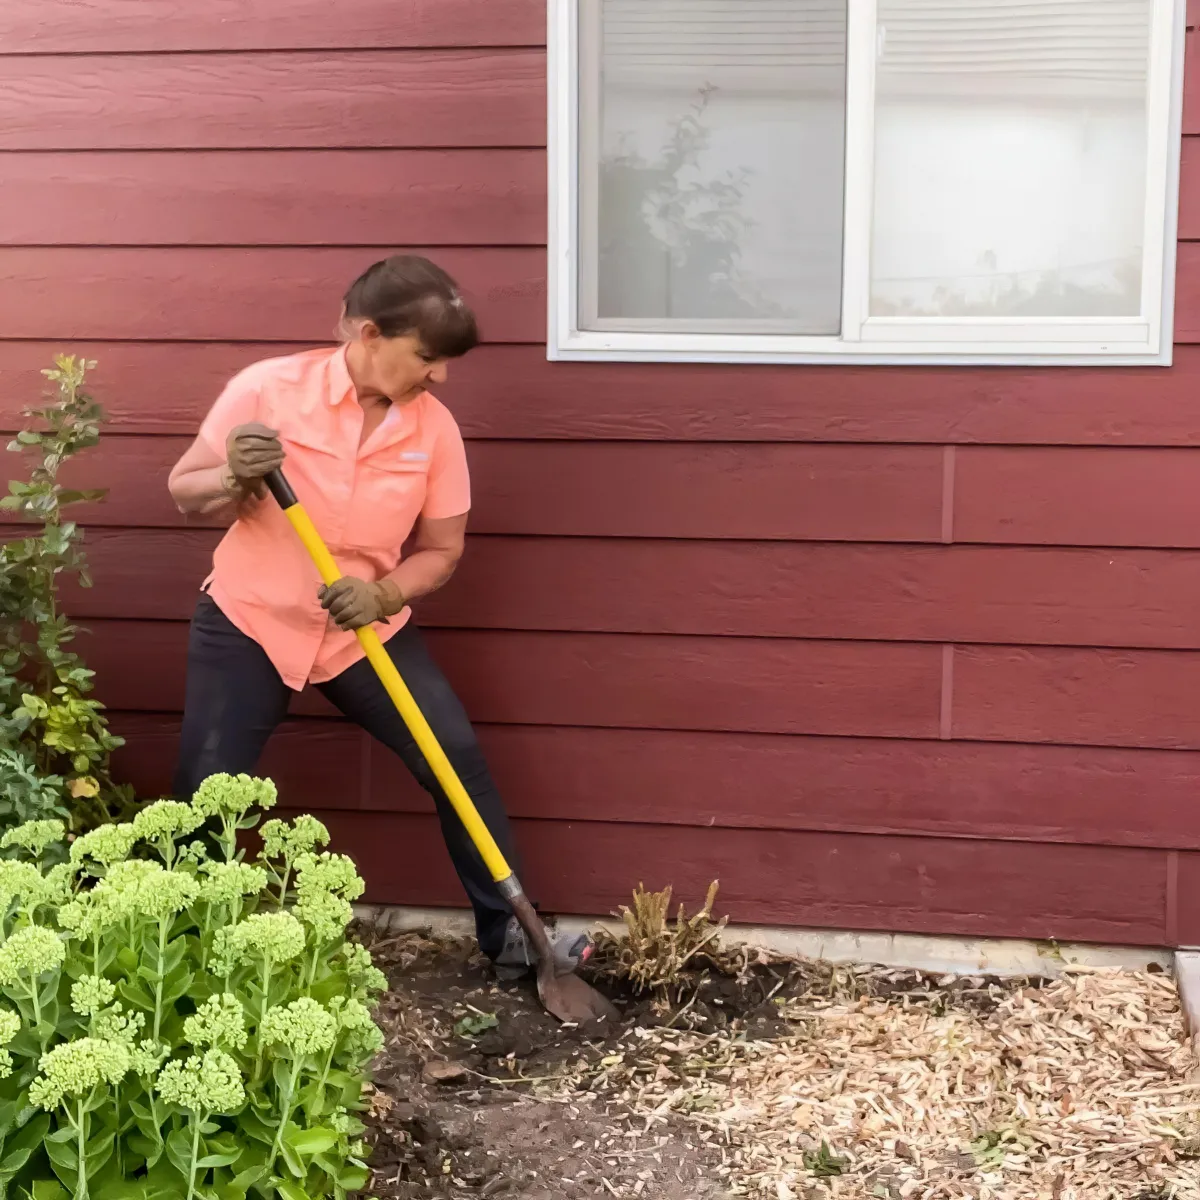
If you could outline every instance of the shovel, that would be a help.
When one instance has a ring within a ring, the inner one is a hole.
[[[507,862],[374,629],[363,626],[355,631],[367,658],[423,754],[495,882],[502,896],[507,900],[537,955],[537,991],[543,1007],[561,1022],[582,1025],[601,1020],[617,1020],[620,1014],[605,997],[573,973],[558,974],[549,937],[518,879]],[[341,578],[341,572],[307,513],[278,468],[265,476],[265,483],[291,523],[314,562],[326,586]]]

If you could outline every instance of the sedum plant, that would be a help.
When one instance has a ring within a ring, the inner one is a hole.
[[[352,904],[364,887],[348,857],[328,852],[329,832],[311,816],[264,824],[258,858],[247,862],[237,840],[276,801],[270,781],[217,774],[204,782],[191,803],[165,800],[148,805],[130,822],[100,826],[65,846],[66,828],[60,820],[37,820],[7,831],[0,842],[12,858],[0,859],[0,1198],[23,1200],[320,1200],[344,1197],[367,1184],[361,1113],[368,1064],[383,1042],[371,1008],[385,982],[365,948],[345,938]]]

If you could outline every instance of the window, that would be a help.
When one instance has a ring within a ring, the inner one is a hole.
[[[1072,363],[1169,362],[1185,0],[589,0],[550,0],[551,357],[637,360]]]

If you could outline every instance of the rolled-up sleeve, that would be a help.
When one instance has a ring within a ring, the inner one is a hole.
[[[421,511],[422,516],[429,519],[439,519],[463,515],[469,511],[471,503],[469,473],[464,443],[457,423],[446,409],[441,408],[439,414],[440,420],[437,436],[432,450],[425,501]]]
[[[229,433],[237,426],[259,420],[260,396],[260,372],[253,367],[241,372],[228,383],[201,424],[199,436],[212,451],[224,458]]]

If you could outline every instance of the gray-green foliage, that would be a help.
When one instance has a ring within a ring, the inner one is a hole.
[[[345,939],[352,904],[364,886],[348,858],[323,851],[328,832],[312,817],[265,823],[258,858],[246,862],[236,840],[276,801],[271,781],[219,774],[205,781],[191,803],[156,801],[127,823],[103,825],[72,841],[62,862],[63,823],[44,820],[8,831],[0,846],[20,856],[0,864],[0,1196],[36,1200],[266,1200],[342,1198],[367,1184],[360,1113],[367,1066],[382,1041],[370,1011],[384,980],[364,948]]]
[[[26,536],[7,540],[0,546],[0,826],[58,814],[68,816],[77,829],[111,818],[129,805],[131,794],[113,783],[108,771],[109,752],[123,743],[109,732],[101,704],[91,697],[92,675],[71,645],[78,631],[59,607],[59,586],[66,576],[90,587],[80,527],[64,513],[70,506],[100,499],[104,492],[75,490],[60,483],[61,468],[74,456],[98,443],[104,413],[83,388],[87,370],[96,364],[61,355],[44,374],[56,388],[46,406],[26,411],[31,422],[7,448],[33,457],[28,479],[9,483],[0,511],[38,527]]]

